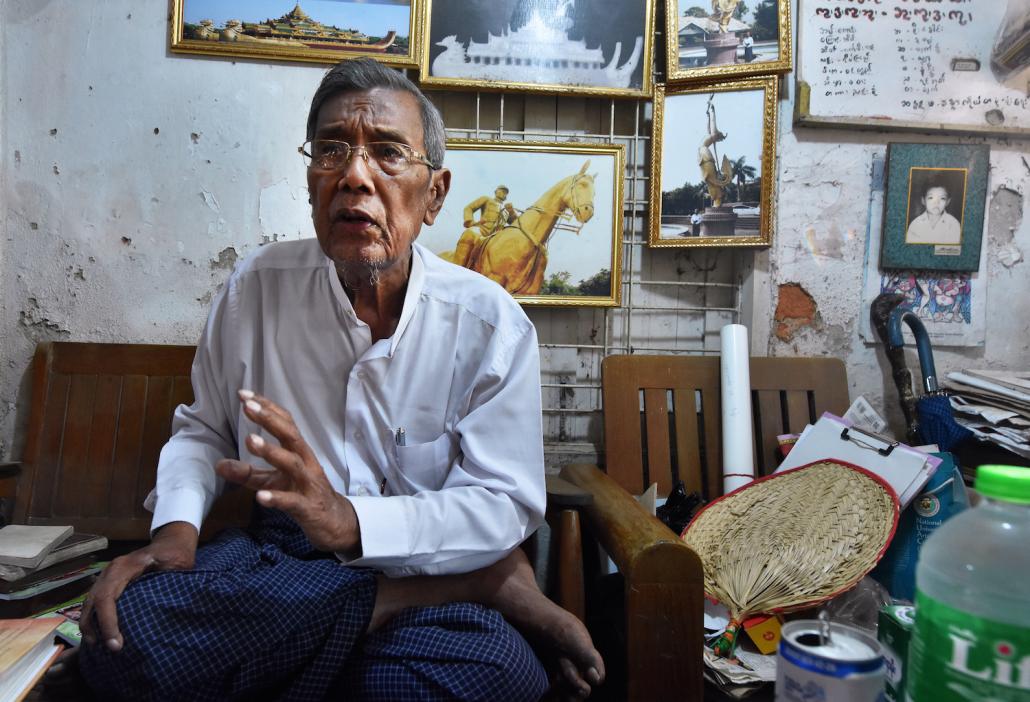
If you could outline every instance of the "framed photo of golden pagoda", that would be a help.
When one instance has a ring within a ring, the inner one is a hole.
[[[656,87],[652,132],[649,245],[653,247],[763,247],[771,244],[773,215],[773,185],[776,169],[777,77],[769,76],[688,88]]]
[[[692,83],[788,72],[792,66],[790,0],[666,0],[666,84]]]
[[[422,20],[421,0],[245,0],[172,0],[170,49],[178,53],[331,64],[346,58],[365,56],[399,67],[414,68],[418,66]]]
[[[452,172],[451,187],[443,207],[432,226],[423,228],[417,241],[445,260],[476,271],[500,284],[523,305],[615,307],[619,305],[622,242],[624,146],[619,144],[457,140],[448,140],[445,166]]]
[[[580,94],[619,97],[650,97],[652,86],[652,56],[655,0],[442,0],[424,0],[425,19],[419,82],[426,87],[484,90],[512,90],[558,94]]]

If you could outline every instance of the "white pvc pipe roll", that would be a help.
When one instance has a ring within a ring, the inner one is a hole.
[[[754,448],[749,363],[750,356],[747,327],[737,324],[730,324],[721,328],[721,382],[724,495],[754,481]]]

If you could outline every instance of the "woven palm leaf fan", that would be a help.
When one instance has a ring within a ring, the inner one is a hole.
[[[705,592],[727,606],[732,621],[712,649],[720,656],[732,655],[742,621],[757,613],[780,613],[805,608],[833,597],[855,585],[880,560],[897,526],[899,507],[895,492],[879,477],[862,469],[828,459],[757,480],[709,504],[690,523],[681,537],[699,555],[704,568]]]

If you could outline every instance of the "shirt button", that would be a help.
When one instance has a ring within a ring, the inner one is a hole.
[[[356,430],[353,435],[356,440],[362,440],[364,437],[363,433],[359,430]]]
[[[372,493],[363,485],[358,488],[357,493],[358,496],[368,496]]]
[[[359,371],[356,375],[358,379],[363,381],[367,379],[367,373],[363,371]]]

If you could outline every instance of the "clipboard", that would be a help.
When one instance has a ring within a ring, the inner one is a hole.
[[[779,472],[825,459],[835,459],[859,466],[883,478],[895,490],[902,508],[908,505],[932,476],[941,462],[939,458],[874,433],[854,427],[839,417],[825,412],[816,423],[808,426],[775,472]]]

